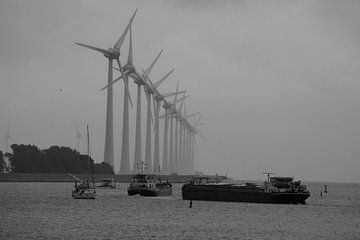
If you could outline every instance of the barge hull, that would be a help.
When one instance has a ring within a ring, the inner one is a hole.
[[[184,200],[195,200],[216,201],[239,202],[262,203],[267,203],[290,204],[305,204],[305,200],[311,195],[309,193],[285,192],[277,192],[267,193],[263,191],[251,191],[233,189],[209,188],[205,188],[193,186],[184,186],[182,190],[182,196]]]

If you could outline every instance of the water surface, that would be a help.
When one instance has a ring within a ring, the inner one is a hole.
[[[127,196],[126,189],[127,184],[119,184],[119,189],[97,189],[97,198],[93,200],[75,200],[71,198],[72,183],[8,183],[0,182],[0,239],[360,239],[360,184],[327,183],[329,192],[320,197],[320,191],[324,190],[324,183],[307,183],[312,195],[307,201],[307,205],[288,205],[195,201],[190,209],[189,202],[181,199],[181,184],[174,184],[173,195],[166,197],[155,197]]]

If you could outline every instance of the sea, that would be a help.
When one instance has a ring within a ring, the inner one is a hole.
[[[305,205],[266,204],[227,202],[199,201],[193,201],[191,209],[188,201],[181,199],[181,184],[173,184],[173,195],[166,197],[152,197],[128,196],[126,190],[127,184],[118,184],[118,189],[97,189],[97,195],[95,200],[78,200],[72,199],[71,194],[73,183],[36,182],[0,182],[0,239],[131,239],[297,239],[301,240],[330,239],[360,239],[360,183],[305,183],[312,194]],[[324,194],[324,184],[329,192]]]

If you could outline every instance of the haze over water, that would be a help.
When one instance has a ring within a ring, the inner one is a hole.
[[[126,191],[127,184],[119,185],[120,189],[113,190],[97,189],[98,194],[96,200],[75,200],[71,198],[71,190],[74,183],[8,183],[0,182],[0,239],[130,239],[248,239],[296,239],[300,240],[317,239],[358,239],[360,235],[360,185],[345,183],[327,183],[329,192],[320,197],[319,193],[324,190],[324,185],[320,183],[308,183],[308,187],[312,195],[307,201],[307,205],[287,205],[193,201],[193,207],[189,208],[189,202],[181,199],[181,184],[174,184],[174,192],[172,196],[148,198],[138,196],[128,197]]]

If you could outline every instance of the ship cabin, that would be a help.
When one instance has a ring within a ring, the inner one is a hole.
[[[293,181],[293,177],[270,177],[270,183],[273,188],[277,189],[277,191],[293,192],[297,192],[306,191],[306,186],[301,184],[301,181]]]
[[[142,174],[138,174],[134,176],[131,183],[130,182],[130,186],[135,187],[155,187],[154,180],[153,176],[149,175]]]
[[[225,176],[216,175],[214,176],[197,176],[192,178],[189,182],[191,184],[209,184],[220,183],[227,179],[227,177]]]

